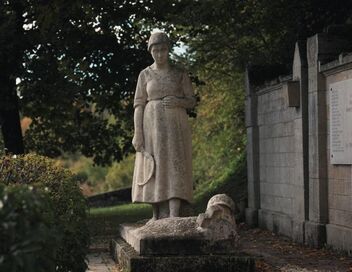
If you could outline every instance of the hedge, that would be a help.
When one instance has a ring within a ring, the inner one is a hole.
[[[48,272],[55,271],[55,257],[57,253],[56,243],[60,243],[60,232],[54,224],[54,215],[50,200],[46,194],[42,194],[36,191],[30,186],[12,186],[6,187],[0,183],[0,271],[14,272],[19,271]]]
[[[48,214],[52,212],[53,216],[51,223],[52,233],[61,238],[55,242],[56,249],[54,255],[55,271],[62,272],[84,272],[87,267],[85,258],[88,251],[89,241],[89,233],[87,221],[87,211],[88,207],[86,201],[81,192],[74,175],[69,171],[59,166],[52,160],[45,157],[33,154],[10,157],[8,156],[0,158],[0,182],[8,186],[14,185],[21,186],[32,186],[37,192],[46,195],[51,209]],[[35,237],[41,233],[34,234]],[[29,223],[28,228],[32,227]],[[52,242],[48,239],[48,243]]]

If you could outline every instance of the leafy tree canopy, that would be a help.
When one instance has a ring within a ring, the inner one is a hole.
[[[96,163],[102,164],[121,159],[131,148],[130,142],[132,130],[132,100],[137,76],[140,70],[152,62],[146,48],[146,42],[152,28],[159,26],[163,28],[177,40],[185,42],[188,50],[185,56],[195,74],[200,74],[206,80],[216,82],[229,81],[242,71],[246,64],[290,63],[295,41],[320,31],[329,24],[345,23],[351,15],[352,2],[345,0],[331,1],[304,0],[300,1],[280,0],[208,0],[200,1],[182,0],[174,1],[152,0],[71,0],[5,0],[0,3],[0,67],[3,72],[0,76],[1,92],[0,106],[5,107],[12,104],[8,103],[16,93],[11,86],[18,77],[22,81],[17,85],[22,113],[33,120],[25,136],[26,149],[55,157],[63,152],[80,152],[89,157],[93,157]]]
[[[119,160],[130,148],[132,113],[131,101],[133,97],[136,79],[139,71],[152,61],[146,49],[146,42],[154,25],[162,19],[158,10],[162,5],[155,8],[156,3],[152,1],[109,1],[78,0],[72,1],[54,0],[50,1],[18,0],[7,0],[0,4],[0,21],[1,37],[0,46],[2,71],[7,71],[9,79],[22,79],[17,88],[23,115],[30,117],[32,122],[25,136],[26,147],[28,151],[34,151],[51,156],[56,156],[66,151],[79,151],[89,157],[94,157],[95,162],[101,164],[108,163],[115,159]],[[14,95],[13,91],[5,90],[1,93],[3,98],[10,93]]]
[[[334,24],[343,24],[349,21],[352,15],[352,2],[348,0],[331,1],[327,0],[304,0],[300,1],[282,0],[209,0],[201,1],[181,0],[177,6],[178,11],[168,15],[168,20],[174,23],[185,41],[186,41],[196,69],[202,69],[203,65],[208,65],[207,70],[221,77],[226,76],[232,76],[233,71],[243,71],[248,62],[256,65],[269,64],[285,64],[290,65],[296,40],[304,39],[321,31],[328,26]],[[210,69],[215,63],[216,69]]]

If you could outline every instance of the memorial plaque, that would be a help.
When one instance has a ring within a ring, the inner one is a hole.
[[[352,79],[350,79],[330,84],[329,88],[330,96],[330,142],[331,164],[352,164]]]

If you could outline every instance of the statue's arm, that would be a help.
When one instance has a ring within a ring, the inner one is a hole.
[[[141,151],[144,147],[144,143],[143,126],[143,122],[144,106],[140,105],[139,105],[135,108],[134,113],[134,136],[132,142],[133,145],[136,151]]]
[[[147,100],[146,85],[146,81],[143,73],[142,71],[139,75],[134,99],[134,136],[132,142],[133,145],[136,151],[141,151],[144,147],[143,123],[144,108],[146,104]]]
[[[196,102],[196,99],[193,97],[179,97],[171,96],[169,97],[165,97],[163,100],[163,105],[166,107],[172,108],[175,107],[181,107],[187,109],[191,109],[195,106]]]
[[[170,96],[166,96],[168,97],[163,98],[162,102],[165,107],[170,108],[181,107],[187,109],[193,109],[196,104],[196,98],[192,96],[182,97]]]
[[[184,96],[183,97],[169,96],[164,98],[163,101],[163,105],[170,108],[177,107],[181,107],[187,109],[191,109],[195,107],[197,101],[194,95],[194,93],[191,81],[187,73],[183,72],[181,84]]]
[[[179,98],[179,103],[180,107],[182,107],[186,109],[191,109],[195,107],[196,103],[196,98],[193,96],[189,97]]]
[[[184,97],[180,102],[181,106],[187,109],[191,109],[195,107],[197,101],[194,95],[194,92],[192,84],[190,79],[187,73],[185,71],[183,74],[182,83],[184,95]]]

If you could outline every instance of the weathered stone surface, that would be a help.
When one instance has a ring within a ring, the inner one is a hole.
[[[247,74],[246,118],[257,122],[247,122],[248,206],[246,213],[246,222],[254,226],[258,221],[260,226],[291,237],[295,241],[302,242],[318,248],[326,243],[340,249],[352,251],[352,244],[347,237],[352,229],[351,148],[352,95],[350,91],[352,84],[352,40],[345,37],[339,37],[329,32],[317,34],[305,41],[296,42],[292,79],[288,81],[279,80],[268,86],[259,87],[252,84],[254,78],[264,76],[260,73],[251,74],[251,81]]]
[[[246,208],[245,213],[245,218],[247,225],[249,225],[251,227],[257,227],[258,225],[258,209]]]
[[[234,215],[235,204],[231,198],[224,194],[220,194],[212,197],[208,203],[207,209],[205,213],[201,213],[198,217],[173,217],[156,220],[143,221],[138,223],[120,225],[120,238],[116,239],[111,242],[111,251],[113,258],[129,271],[136,272],[148,271],[152,272],[171,271],[179,272],[196,271],[254,271],[254,260],[239,253],[238,235],[236,229],[236,223]]]
[[[171,44],[166,32],[154,32],[150,37],[147,48],[155,62],[141,71],[138,78],[134,101],[134,135],[132,143],[137,151],[132,186],[132,201],[153,204],[153,219],[160,219],[166,217],[175,217],[180,215],[181,200],[191,202],[193,198],[192,169],[192,150],[191,131],[188,119],[187,110],[193,108],[196,104],[192,84],[187,72],[169,63],[169,53]],[[169,204],[166,210],[165,202]]]
[[[327,243],[328,244],[334,247],[335,249],[347,251],[349,255],[352,255],[352,228],[348,228],[336,225],[328,224],[326,225]]]
[[[306,244],[313,247],[321,247],[325,245],[326,241],[326,225],[324,224],[317,223],[309,221],[305,223],[305,244]]]
[[[238,239],[238,235],[236,229],[237,228],[235,219],[234,215],[235,209],[235,204],[233,200],[225,194],[217,194],[211,198],[208,202],[207,208],[206,212],[198,215],[197,220],[197,230],[203,234],[205,239],[212,241],[216,241],[233,240],[236,245]]]
[[[146,224],[144,222],[135,224],[124,224],[120,225],[120,236],[136,250],[136,252],[142,255],[178,255],[197,254],[199,255],[213,253],[225,253],[238,252],[238,242],[237,237],[225,237],[228,239],[209,239],[209,236],[206,231],[198,228],[197,217],[188,217],[184,218],[166,218],[155,221],[151,221]]]
[[[219,271],[224,272],[248,272],[255,271],[255,263],[254,259],[243,254],[211,255],[202,255],[172,256],[163,255],[161,256],[141,256],[127,243],[121,239],[113,239],[111,243],[110,247],[113,258],[120,263],[120,264],[126,271],[135,272],[163,272],[167,271],[180,272],[196,272],[194,271],[211,272]]]

